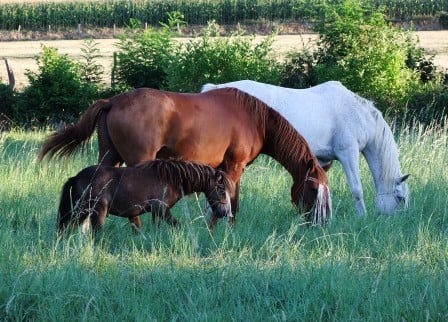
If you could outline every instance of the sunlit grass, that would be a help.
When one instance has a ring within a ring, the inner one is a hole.
[[[446,320],[448,316],[448,202],[446,196],[448,173],[444,171],[448,154],[447,129],[434,126],[427,128],[416,125],[401,130],[397,135],[403,173],[410,173],[411,202],[408,209],[394,216],[381,216],[375,212],[373,184],[366,163],[362,160],[361,165],[368,217],[359,219],[340,165],[336,162],[330,172],[330,183],[334,207],[334,219],[327,228],[309,228],[290,202],[291,177],[274,160],[262,156],[245,171],[242,180],[240,208],[235,229],[228,233],[225,221],[221,221],[213,236],[209,234],[202,216],[203,198],[186,197],[176,205],[173,213],[181,223],[181,229],[173,229],[163,223],[159,228],[152,224],[150,215],[143,215],[144,228],[141,235],[134,236],[126,219],[109,216],[102,232],[93,239],[78,233],[66,238],[57,238],[55,231],[55,219],[60,190],[65,180],[96,160],[96,141],[92,143],[84,156],[78,155],[70,159],[39,163],[35,160],[46,132],[30,132],[16,131],[0,134],[0,317],[4,320],[82,320],[86,321],[125,320],[194,320],[198,321],[221,320],[295,321],[300,320]]]

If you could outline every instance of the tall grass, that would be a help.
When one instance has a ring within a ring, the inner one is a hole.
[[[104,229],[96,238],[88,238],[79,233],[60,240],[55,233],[55,216],[61,186],[66,179],[88,165],[95,163],[96,145],[94,141],[84,156],[77,155],[71,159],[36,164],[35,159],[46,132],[14,131],[0,135],[0,319],[11,321],[33,320],[38,321],[172,320],[193,321],[245,320],[258,321],[336,320],[381,320],[440,321],[448,319],[448,202],[446,196],[448,174],[445,169],[448,143],[447,128],[434,125],[427,128],[417,124],[396,131],[403,171],[413,174],[409,180],[412,196],[409,208],[395,216],[388,217],[377,215],[374,209],[374,189],[366,163],[361,161],[362,176],[369,215],[365,218],[358,217],[341,168],[337,162],[329,173],[334,206],[334,220],[327,228],[308,228],[291,204],[289,193],[291,179],[281,166],[268,157],[261,157],[247,169],[242,179],[241,204],[235,229],[229,233],[223,220],[213,236],[208,233],[202,217],[203,200],[188,197],[178,203],[173,212],[182,224],[181,229],[173,229],[164,224],[159,228],[152,226],[149,216],[143,216],[144,228],[141,235],[133,236],[127,220],[112,216],[107,219]]]

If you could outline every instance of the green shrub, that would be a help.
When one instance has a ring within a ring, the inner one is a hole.
[[[281,67],[272,54],[272,46],[274,39],[274,35],[256,43],[254,37],[246,37],[241,33],[236,33],[226,37],[220,37],[217,31],[220,27],[211,22],[202,36],[186,43],[175,42],[172,37],[172,29],[176,27],[178,20],[177,18],[165,25],[162,31],[131,29],[126,36],[121,38],[117,55],[117,61],[114,67],[114,78],[117,86],[146,87],[186,92],[196,92],[200,90],[200,86],[207,82],[224,82],[248,78],[278,84],[280,77]]]
[[[30,85],[19,95],[18,102],[18,111],[21,115],[23,121],[28,122],[36,122],[40,124],[59,120],[70,121],[78,118],[81,112],[85,110],[96,96],[98,89],[94,83],[83,82],[82,77],[82,64],[70,60],[67,55],[62,55],[54,48],[42,46],[42,53],[36,58],[38,66],[38,72],[27,71],[27,75]]]
[[[378,106],[384,111],[402,113],[411,90],[419,80],[419,76],[417,72],[406,65],[409,54],[409,48],[414,48],[415,44],[408,33],[387,25],[384,16],[359,0],[345,0],[340,4],[326,7],[325,18],[317,24],[316,30],[320,33],[319,49],[317,56],[316,76],[319,82],[335,79],[339,80],[352,90],[364,96],[376,101]]]
[[[82,53],[81,57],[84,59],[80,63],[80,71],[81,81],[86,84],[90,84],[99,88],[103,86],[104,67],[96,61],[101,58],[101,54],[99,54],[98,44],[93,39],[89,39],[84,42],[81,49]]]
[[[208,82],[219,83],[245,79],[259,80],[268,83],[279,84],[281,67],[272,54],[273,50],[272,46],[274,39],[274,34],[257,43],[254,37],[246,37],[241,33],[234,33],[227,37],[221,37],[218,32],[219,26],[211,22],[201,38],[193,40],[187,43],[180,43],[173,54],[170,64],[166,66],[167,80],[167,89],[175,91],[195,92],[200,90],[201,85]]]
[[[156,31],[152,29],[144,30],[135,26],[120,38],[119,49],[116,56],[116,61],[113,68],[114,76],[114,81],[123,85],[135,88],[144,87],[149,87],[158,89],[164,87],[166,83],[166,73],[165,68],[169,63],[169,58],[174,45],[171,37],[171,33],[169,29],[165,28],[161,31]]]
[[[307,49],[297,52],[292,52],[288,53],[282,69],[280,85],[285,87],[296,88],[305,88],[317,85],[317,80],[315,68],[316,66],[316,58],[313,52]]]
[[[409,97],[405,113],[399,116],[406,121],[414,121],[416,120],[425,124],[429,124],[437,120],[447,121],[443,118],[448,114],[448,85],[443,83],[442,79],[422,84],[421,84],[414,89]]]
[[[439,22],[442,28],[444,29],[448,29],[448,13],[446,12],[441,12],[439,18]]]
[[[17,116],[16,105],[16,101],[15,92],[10,86],[6,84],[0,83],[0,122],[1,123],[2,118],[6,118],[10,119],[15,120]],[[0,130],[2,126],[0,124]]]

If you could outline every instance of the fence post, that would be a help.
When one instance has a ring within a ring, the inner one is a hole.
[[[117,66],[117,62],[118,58],[117,52],[114,51],[113,56],[113,64],[111,72],[111,87],[114,88],[115,86],[115,74]]]
[[[15,86],[15,79],[13,71],[9,64],[8,59],[6,58],[4,58],[5,63],[8,76],[9,83],[9,87],[13,90]]]

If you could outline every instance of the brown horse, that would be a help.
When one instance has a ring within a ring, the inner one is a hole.
[[[52,135],[45,143],[39,155],[39,161],[47,154],[51,156],[70,154],[89,139],[98,123],[99,163],[109,165],[119,165],[124,162],[129,166],[134,166],[141,162],[158,158],[180,157],[187,160],[202,162],[225,171],[236,184],[235,194],[231,196],[232,210],[234,214],[238,209],[239,181],[244,169],[261,153],[269,155],[281,163],[292,176],[294,181],[291,191],[292,200],[294,204],[303,206],[308,213],[308,219],[316,224],[328,221],[331,216],[331,200],[327,183],[327,175],[321,167],[303,137],[277,112],[256,98],[236,89],[219,89],[199,94],[183,94],[142,88],[99,101],[92,105],[76,124]],[[136,226],[140,226],[139,217],[135,217]],[[212,225],[216,224],[217,218],[213,216]]]
[[[195,192],[204,192],[214,216],[221,218],[231,215],[230,195],[236,187],[224,172],[202,164],[178,160],[154,160],[132,167],[91,166],[82,170],[74,177],[70,178],[63,186],[58,213],[57,226],[60,233],[64,233],[69,225],[75,228],[89,218],[95,232],[103,226],[108,213],[123,217],[133,218],[147,212],[152,212],[153,222],[157,218],[164,218],[170,225],[177,226],[178,222],[171,214],[170,209],[175,203],[185,195]]]

